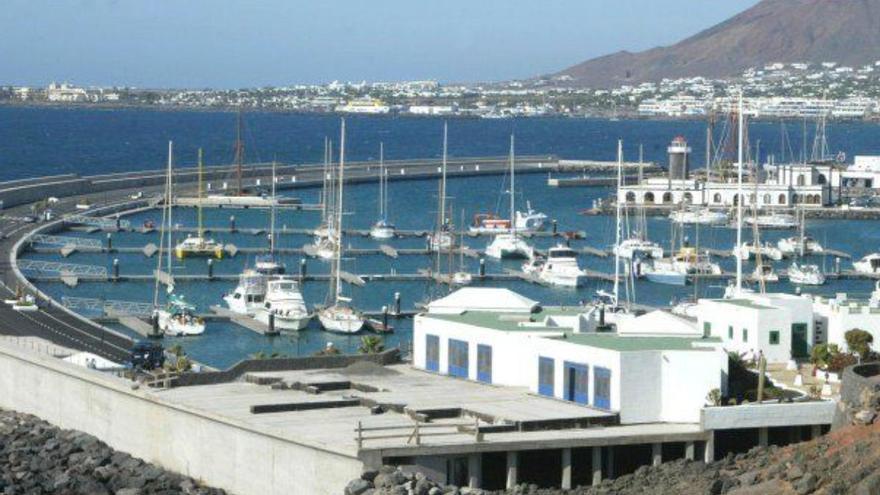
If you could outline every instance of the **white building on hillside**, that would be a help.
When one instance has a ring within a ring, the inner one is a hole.
[[[418,369],[491,384],[525,387],[534,393],[618,413],[621,423],[678,422],[698,422],[708,393],[715,388],[726,392],[727,354],[719,347],[720,339],[704,336],[692,322],[666,313],[656,312],[638,317],[629,316],[618,319],[618,332],[595,332],[586,320],[590,317],[586,308],[541,308],[538,303],[505,289],[464,288],[429,305],[428,311],[415,317],[413,343],[413,364]]]
[[[845,335],[848,330],[859,329],[869,332],[873,337],[875,345],[880,342],[880,284],[877,285],[869,300],[850,299],[845,293],[838,294],[833,298],[813,297],[814,324],[818,342],[836,344],[841,350],[847,350]]]

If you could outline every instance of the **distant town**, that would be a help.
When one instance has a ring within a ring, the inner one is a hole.
[[[819,64],[797,63],[776,63],[746,70],[740,77],[725,80],[696,77],[620,86],[614,89],[575,88],[567,76],[488,84],[441,84],[435,81],[334,83],[228,90],[200,89],[144,89],[128,87],[84,87],[69,83],[53,83],[46,87],[0,86],[0,104],[88,105],[218,109],[235,108],[273,111],[490,118],[557,116],[585,117],[703,118],[714,113],[727,113],[733,108],[740,87],[746,96],[745,112],[756,118],[811,118],[821,116],[836,119],[876,120],[880,117],[880,62],[856,68],[829,62]]]

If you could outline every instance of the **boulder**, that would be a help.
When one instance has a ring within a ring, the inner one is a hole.
[[[362,495],[369,489],[373,488],[373,484],[366,480],[358,478],[349,482],[345,489],[345,495]]]

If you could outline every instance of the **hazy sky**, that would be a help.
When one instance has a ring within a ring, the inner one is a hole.
[[[758,0],[140,0],[1,0],[0,15],[0,84],[42,84],[64,80],[87,85],[132,85],[142,87],[245,87],[333,81],[432,79],[443,81],[484,81],[522,78],[555,71],[586,59],[622,49],[639,50],[661,44],[668,44],[720,21],[752,5]]]

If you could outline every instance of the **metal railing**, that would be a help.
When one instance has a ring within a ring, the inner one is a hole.
[[[94,239],[81,237],[67,236],[60,236],[41,234],[35,234],[30,237],[31,244],[41,244],[67,246],[73,246],[83,248],[99,249],[102,248],[102,242],[98,239]]]
[[[151,316],[153,308],[152,304],[132,301],[112,300],[106,300],[95,298],[89,298],[62,296],[61,300],[63,306],[70,309],[100,313],[104,315],[121,316]]]
[[[28,259],[17,259],[18,268],[22,271],[68,275],[80,277],[103,278],[107,278],[108,274],[107,268],[103,266],[77,264]]]

